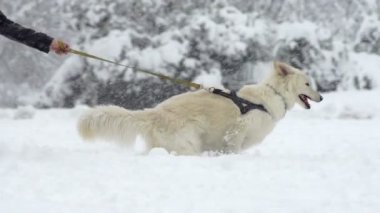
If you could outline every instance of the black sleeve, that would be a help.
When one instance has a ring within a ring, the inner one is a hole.
[[[53,40],[54,39],[45,34],[37,32],[31,29],[26,28],[18,24],[11,21],[0,11],[0,34],[10,39],[24,44],[37,49],[46,53],[48,53],[50,49],[50,46]]]

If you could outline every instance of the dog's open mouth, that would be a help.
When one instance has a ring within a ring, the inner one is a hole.
[[[307,109],[310,109],[311,107],[309,101],[307,100],[311,98],[306,95],[302,94],[299,95],[300,100],[304,103]]]

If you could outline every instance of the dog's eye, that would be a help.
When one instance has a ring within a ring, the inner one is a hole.
[[[306,86],[310,86],[310,84],[309,83],[305,83]]]

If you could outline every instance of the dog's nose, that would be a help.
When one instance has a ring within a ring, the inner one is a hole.
[[[323,99],[323,96],[320,96],[320,101],[324,100]]]

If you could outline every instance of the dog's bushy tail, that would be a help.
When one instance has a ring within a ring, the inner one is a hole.
[[[119,142],[129,143],[133,142],[137,135],[138,134],[143,134],[142,131],[146,129],[144,120],[145,111],[132,111],[116,106],[101,106],[90,110],[84,113],[80,118],[78,124],[78,130],[81,137],[88,140],[99,138],[106,139],[110,139]]]

